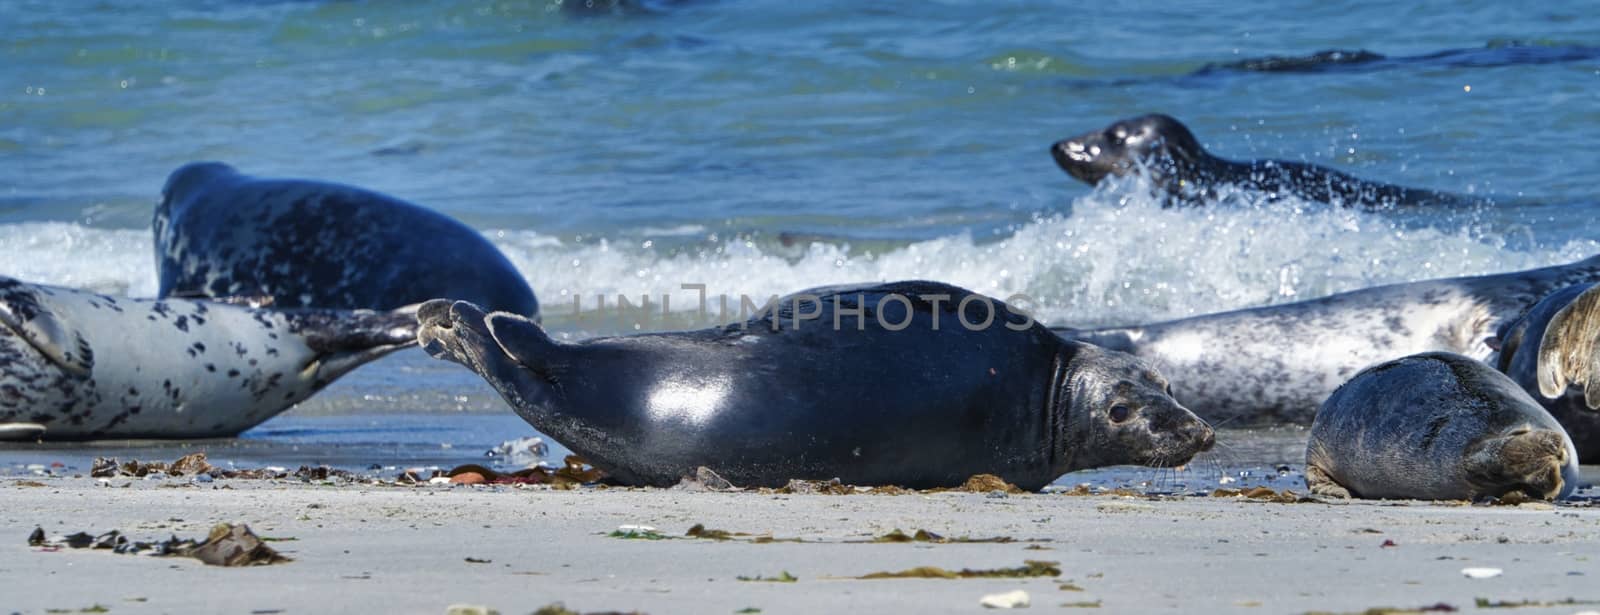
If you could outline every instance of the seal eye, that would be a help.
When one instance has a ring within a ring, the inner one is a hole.
[[[1121,405],[1115,405],[1110,410],[1108,414],[1113,423],[1122,423],[1127,421],[1131,415],[1131,411],[1127,406]]]

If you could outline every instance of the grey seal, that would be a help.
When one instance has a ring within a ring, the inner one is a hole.
[[[1209,421],[1241,425],[1281,423],[1310,424],[1317,407],[1336,388],[1364,366],[1428,351],[1445,351],[1488,360],[1497,332],[1551,292],[1577,283],[1600,282],[1600,255],[1570,264],[1491,275],[1439,279],[1373,287],[1300,302],[1236,310],[1152,324],[1092,329],[1057,328],[1063,335],[1146,358],[1172,380],[1176,399]]]
[[[497,309],[537,317],[539,307],[533,292],[511,262],[479,232],[448,216],[380,193],[356,187],[316,180],[256,178],[217,161],[186,164],[169,175],[153,218],[160,297],[199,298],[240,297],[265,298],[273,306],[389,310],[435,298],[465,299]]]
[[[393,312],[259,309],[195,300],[128,299],[0,277],[0,439],[184,438],[233,436],[275,415],[307,397],[350,370],[415,342],[414,309]]]
[[[624,484],[670,486],[704,466],[740,486],[779,486],[791,479],[840,479],[846,483],[924,488],[958,485],[974,474],[992,473],[1025,489],[1036,490],[1070,471],[1116,464],[1180,465],[1214,443],[1211,428],[1171,398],[1161,374],[1135,357],[1063,339],[999,301],[946,284],[914,281],[810,290],[787,296],[747,320],[712,329],[558,342],[529,320],[509,314],[488,314],[466,302],[433,301],[421,306],[419,340],[429,355],[463,364],[485,378],[525,420]]]
[[[1185,124],[1165,114],[1151,114],[1115,121],[1107,127],[1058,141],[1050,147],[1051,156],[1067,174],[1093,186],[1107,177],[1144,173],[1157,188],[1166,204],[1196,205],[1215,198],[1215,189],[1224,184],[1282,196],[1290,195],[1311,201],[1372,209],[1399,206],[1436,205],[1473,205],[1479,201],[1462,196],[1371,181],[1320,165],[1272,159],[1236,161],[1215,156],[1207,152]]]
[[[1559,499],[1572,494],[1578,477],[1577,452],[1557,420],[1508,377],[1476,359],[1448,353],[1426,353],[1390,361],[1365,369],[1333,393],[1321,407],[1312,426],[1306,454],[1306,481],[1313,494],[1380,499],[1475,499],[1521,492],[1534,498]]]
[[[1564,427],[1575,444],[1581,463],[1600,463],[1600,284],[1589,283],[1571,286],[1552,293],[1527,311],[1522,317],[1504,326],[1501,331],[1499,352],[1489,360],[1535,397]]]

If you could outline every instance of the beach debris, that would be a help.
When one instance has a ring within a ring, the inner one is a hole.
[[[898,543],[921,542],[941,544],[956,543],[1007,543],[1016,542],[1014,538],[1003,536],[984,538],[959,537],[951,538],[920,529],[909,535],[897,528],[886,534],[874,538],[868,542],[879,543]]]
[[[1561,600],[1546,601],[1536,600],[1506,601],[1507,600],[1494,601],[1480,597],[1475,599],[1475,606],[1480,609],[1505,608],[1549,608],[1561,606],[1575,606],[1600,604],[1600,600],[1580,600],[1572,598],[1568,598]]]
[[[838,477],[824,481],[814,480],[791,479],[784,487],[776,489],[775,493],[784,494],[807,495],[848,495],[856,492],[855,487],[842,484]]]
[[[1007,494],[1022,494],[1023,490],[993,474],[978,474],[972,476],[959,487],[950,491],[955,491],[977,493],[986,493],[999,492]]]
[[[1407,615],[1437,612],[1458,612],[1458,608],[1447,603],[1440,602],[1432,605],[1417,607],[1373,607],[1359,612],[1345,613],[1336,613],[1324,611],[1314,611],[1305,613],[1305,615]]]
[[[1297,494],[1289,490],[1278,491],[1264,486],[1260,486],[1248,489],[1216,489],[1211,493],[1211,497],[1240,497],[1248,499],[1278,503],[1294,503],[1315,502],[1319,500]]]
[[[47,484],[39,481],[29,480],[17,480],[13,482],[13,486],[18,487],[47,487]]]
[[[204,451],[185,455],[170,463],[133,460],[121,462],[114,458],[96,457],[91,465],[90,476],[103,479],[122,477],[142,478],[160,476],[180,477],[192,476],[199,482],[208,482],[212,479],[281,479],[294,478],[305,482],[339,480],[353,481],[360,478],[349,472],[324,466],[302,466],[292,473],[285,468],[273,466],[253,469],[225,469],[210,464]]]
[[[531,615],[645,615],[639,611],[622,612],[613,611],[597,612],[582,612],[567,608],[562,602],[557,602],[540,608]]]
[[[541,463],[549,452],[549,447],[542,438],[530,436],[506,441],[488,450],[483,455],[496,465],[511,466],[526,468],[534,467]]]
[[[273,564],[292,561],[269,547],[245,525],[224,523],[214,526],[205,540],[199,542],[174,536],[167,540],[152,542],[133,542],[116,530],[95,536],[82,532],[46,539],[41,528],[37,528],[29,537],[29,545],[51,552],[63,548],[81,549],[85,548],[110,550],[119,554],[144,554],[156,556],[192,557],[209,565],[222,566],[248,566]]]
[[[723,541],[732,539],[737,535],[726,530],[708,529],[702,524],[697,523],[687,530],[685,535],[689,537]],[[736,534],[743,537],[746,534]]]
[[[693,475],[683,477],[674,489],[693,491],[714,491],[719,492],[738,491],[742,490],[706,466],[698,466]]]
[[[1095,600],[1093,601],[1084,601],[1064,603],[1060,605],[1063,608],[1101,608],[1101,600]]]
[[[747,582],[765,582],[788,583],[793,583],[800,580],[785,570],[781,572],[778,576],[771,577],[755,576],[740,576],[736,577],[737,580]]]
[[[436,484],[448,483],[461,484],[544,484],[556,489],[571,489],[582,485],[596,483],[605,477],[604,472],[592,467],[575,455],[565,457],[563,467],[554,469],[542,466],[526,468],[512,472],[500,472],[478,464],[467,464],[455,467],[448,471],[436,472],[431,476],[423,478],[417,470],[409,470],[396,481],[405,484],[415,484],[425,482]],[[446,480],[436,483],[432,481],[440,476]],[[459,480],[457,478],[465,475],[477,475]],[[483,480],[471,483],[479,478]]]
[[[445,611],[445,615],[500,615],[499,611],[488,606],[483,605],[461,604],[454,604],[447,606]]]
[[[760,613],[763,611],[759,608],[755,607],[747,607],[734,611],[735,614],[751,614]]]
[[[1380,544],[1380,548],[1392,548],[1399,546],[1392,539],[1386,539]]]
[[[1477,579],[1485,579],[1497,577],[1503,575],[1503,569],[1488,567],[1469,567],[1461,569],[1461,573],[1468,578]]]
[[[1025,591],[1020,589],[1007,592],[985,595],[980,598],[979,605],[989,608],[1002,609],[1025,608],[1030,606],[1031,602],[1029,594]]]
[[[866,580],[904,578],[938,578],[947,579],[970,578],[1019,578],[1048,576],[1052,577],[1061,575],[1058,563],[1053,561],[1025,560],[1023,567],[988,569],[963,569],[959,571],[953,571],[938,567],[928,566],[917,567],[894,572],[879,572],[871,573],[853,578]]]
[[[481,484],[487,482],[487,477],[481,473],[470,470],[452,474],[448,478],[450,483],[455,484],[464,484],[468,485]]]
[[[1058,584],[1058,589],[1062,591],[1079,592],[1085,591],[1085,589],[1069,581],[1069,582]]]
[[[631,539],[656,540],[669,539],[671,537],[661,533],[654,527],[650,526],[629,524],[620,526],[615,530],[607,535],[612,538]]]
[[[464,558],[466,563],[475,564],[489,564],[493,561],[489,559],[484,559],[476,558],[468,556]]]

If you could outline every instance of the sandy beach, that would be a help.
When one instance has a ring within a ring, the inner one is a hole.
[[[0,577],[6,578],[5,613],[443,613],[452,604],[484,605],[505,613],[528,613],[557,601],[578,612],[712,613],[979,612],[982,596],[1021,589],[1037,610],[1111,612],[1359,613],[1368,609],[1521,605],[1519,613],[1571,613],[1600,609],[1600,555],[1600,511],[1587,500],[1562,505],[1476,506],[1405,503],[1275,503],[1238,498],[1039,494],[792,495],[615,489],[429,485],[408,487],[270,480],[14,477],[0,483],[5,503],[0,525]],[[221,569],[194,560],[28,547],[25,538],[37,525],[50,534],[120,530],[137,540],[201,536],[218,522],[244,522],[295,561],[271,566]],[[931,565],[953,571],[1023,567],[1026,560],[1057,562],[1059,577],[858,580],[853,577]],[[931,531],[948,539],[1007,538],[1012,542],[871,543],[895,529]],[[624,539],[609,535],[623,525],[650,525],[669,539]],[[684,536],[694,525],[750,535],[725,541]],[[1500,576],[1476,580],[1462,575],[1466,567],[1502,569]],[[788,574],[794,582],[742,581],[740,577],[781,578]]]

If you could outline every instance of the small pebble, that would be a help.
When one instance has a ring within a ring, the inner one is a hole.
[[[499,615],[498,611],[485,605],[454,604],[447,607],[444,615]]]
[[[1496,577],[1503,574],[1503,570],[1499,568],[1485,568],[1465,568],[1460,571],[1465,577],[1476,579],[1484,579]]]

